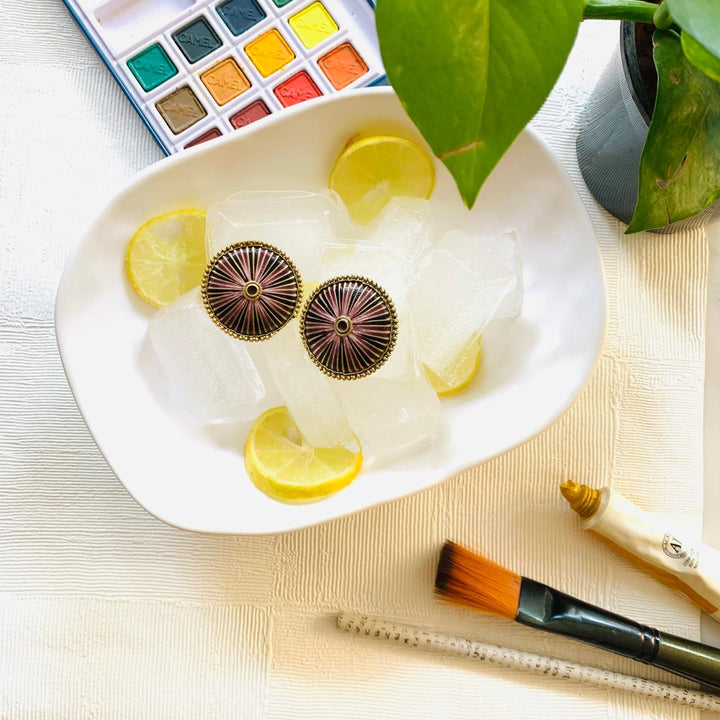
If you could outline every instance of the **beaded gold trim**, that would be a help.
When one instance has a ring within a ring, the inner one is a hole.
[[[323,283],[315,289],[305,303],[299,321],[302,341],[308,354],[316,366],[329,377],[342,380],[353,380],[369,376],[381,367],[391,355],[397,342],[398,330],[398,319],[394,303],[386,291],[376,283],[366,277],[349,275],[334,278]],[[340,308],[341,294],[345,288],[356,293],[360,292],[351,310]],[[339,332],[336,323],[341,318],[350,321],[350,331],[345,333],[345,325]]]
[[[300,309],[302,298],[302,282],[299,272],[288,256],[276,247],[262,242],[248,241],[233,244],[215,255],[206,268],[201,286],[201,294],[206,311],[215,324],[226,334],[244,341],[260,341],[268,339],[290,322]],[[258,272],[256,260],[236,251],[246,249],[258,250],[256,255],[267,254],[266,261]],[[244,285],[252,284],[260,287],[261,291],[253,297],[244,291]],[[223,293],[233,296],[223,303]],[[236,288],[229,290],[223,286],[236,284]],[[259,272],[260,276],[254,277]]]

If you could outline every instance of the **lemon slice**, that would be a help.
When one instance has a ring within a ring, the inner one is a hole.
[[[327,448],[315,448],[306,444],[286,407],[279,407],[267,411],[257,419],[250,431],[245,447],[244,457],[247,472],[254,484],[263,492],[272,498],[287,503],[307,503],[322,499],[347,486],[359,473],[362,461],[362,454],[342,446]]]
[[[330,175],[329,186],[343,199],[351,216],[357,223],[366,224],[372,221],[380,212],[390,199],[397,196],[428,198],[432,192],[435,180],[433,161],[422,147],[407,139],[395,136],[375,135],[351,140],[337,159]]]
[[[480,366],[481,356],[481,337],[479,336],[470,341],[449,365],[447,370],[437,374],[428,367],[424,366],[426,375],[435,392],[440,396],[455,394],[466,388],[476,376]]]
[[[129,243],[126,255],[126,269],[131,285],[143,299],[156,306],[167,305],[201,283],[206,265],[205,242],[205,230],[206,214],[198,210],[179,210],[153,218],[139,228]]]

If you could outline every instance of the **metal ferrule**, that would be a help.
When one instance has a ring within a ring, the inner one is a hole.
[[[518,613],[515,621],[529,626],[575,639],[662,669],[699,683],[717,692],[720,688],[720,649],[665,633],[589,604],[527,578],[522,578]]]
[[[657,630],[581,601],[538,582],[523,577],[521,587],[517,622],[533,627],[579,640],[651,665],[658,655],[660,634]]]

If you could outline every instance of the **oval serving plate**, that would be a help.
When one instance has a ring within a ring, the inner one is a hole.
[[[242,435],[224,437],[192,427],[166,404],[141,372],[147,327],[153,309],[136,297],[125,277],[124,258],[129,237],[151,216],[186,207],[205,208],[240,190],[318,190],[326,188],[331,165],[349,138],[359,133],[396,133],[424,144],[389,87],[349,92],[303,104],[232,135],[159,162],[138,175],[99,215],[69,259],[56,298],[56,335],[68,382],[98,447],[130,494],[152,514],[174,526],[204,532],[247,534],[273,533],[311,525],[421,490],[525,442],[551,424],[572,402],[588,380],[602,347],[606,318],[604,282],[594,232],[584,208],[561,164],[531,131],[523,132],[493,172],[472,212],[464,207],[448,172],[436,162],[437,184],[432,199],[439,229],[498,232],[514,227],[520,235],[524,267],[524,310],[502,333],[487,330],[481,375],[466,391],[443,402],[448,432],[436,446],[413,458],[376,471],[363,471],[349,487],[318,504],[286,506],[267,498],[248,480],[242,460]]]

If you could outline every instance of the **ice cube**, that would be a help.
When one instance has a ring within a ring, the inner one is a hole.
[[[377,467],[414,455],[429,446],[438,435],[442,425],[442,414],[440,402],[421,367],[415,348],[415,340],[412,323],[407,307],[399,311],[398,338],[393,353],[384,365],[368,377],[349,381],[333,380],[332,384],[341,401],[351,427],[360,442],[365,464],[371,467]]]
[[[367,236],[363,239],[362,244],[386,249],[394,253],[400,258],[414,266],[437,244],[434,235],[432,205],[430,201],[418,198],[396,197],[391,200],[371,227]]]
[[[316,281],[320,265],[320,248],[323,243],[332,241],[336,233],[345,227],[345,209],[335,194],[330,192],[316,193],[293,191],[247,191],[234,194],[226,200],[209,208],[207,216],[206,248],[209,259],[230,245],[245,241],[260,241],[274,246],[284,252],[293,261],[305,282]]]
[[[408,262],[404,262],[398,255],[388,248],[371,246],[360,243],[354,244],[350,241],[345,242],[341,241],[323,243],[321,267],[319,279],[322,282],[343,276],[359,276],[364,277],[378,284],[390,295],[391,299],[401,301],[405,297],[416,278],[416,268]]]
[[[153,315],[149,325],[149,338],[173,392],[183,406],[202,424],[239,422],[255,418],[259,413],[260,405],[266,394],[264,384],[249,354],[245,343],[226,334],[215,325],[205,310],[199,288],[195,288]]]
[[[509,269],[515,277],[516,281],[512,289],[508,292],[495,313],[495,319],[506,319],[518,317],[522,313],[523,294],[522,271],[522,261],[518,236],[515,230],[510,230],[498,235],[484,235],[479,238],[480,244],[486,251]]]
[[[256,413],[253,419],[268,410],[283,405],[283,400],[273,376],[269,364],[265,344],[273,339],[271,338],[265,341],[249,342],[243,343],[262,381],[264,388],[264,397],[256,404]],[[288,328],[283,328],[280,332],[281,333]]]
[[[334,243],[327,243],[322,247],[321,281],[342,275],[360,275],[377,282],[392,296],[405,294],[416,280],[422,261],[434,244],[431,202],[422,199],[399,197],[390,201],[376,221],[368,229],[360,226],[355,226],[355,231],[344,237],[338,237]]]
[[[340,402],[333,390],[330,381],[312,361],[306,351],[302,342],[298,322],[294,320],[275,336],[263,344],[269,367],[282,400],[306,441],[314,447],[332,447],[340,445],[355,445],[355,439]]]
[[[452,231],[446,234],[421,271],[409,294],[410,305],[417,338],[417,347],[420,360],[449,385],[457,384],[465,353],[478,339],[488,322],[492,319],[506,296],[516,283],[516,275],[474,238],[459,231]]]

